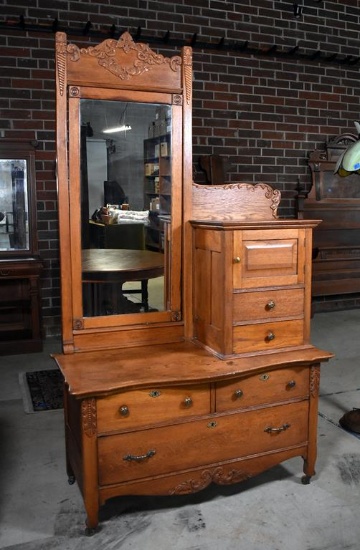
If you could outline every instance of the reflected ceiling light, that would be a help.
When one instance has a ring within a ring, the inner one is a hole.
[[[103,133],[114,133],[118,132],[127,131],[132,129],[130,125],[124,124],[123,125],[115,127],[110,128],[103,130]]]
[[[338,159],[334,172],[336,174],[337,172],[340,176],[345,177],[355,172],[360,173],[360,139],[359,140],[351,144]],[[357,131],[360,138],[360,123],[355,120],[355,126]]]

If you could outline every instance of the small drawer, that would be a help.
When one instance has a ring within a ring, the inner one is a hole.
[[[233,353],[237,354],[244,353],[270,350],[280,348],[295,346],[299,346],[303,344],[303,320],[294,320],[292,321],[286,321],[263,323],[248,325],[241,325],[233,327]]]
[[[296,403],[226,415],[214,416],[187,422],[178,425],[159,427],[136,432],[100,437],[98,441],[99,471],[99,482],[101,486],[147,478],[158,475],[164,475],[189,469],[208,466],[256,454],[271,452],[291,446],[307,444],[308,434],[308,401],[302,401]]]
[[[254,292],[234,293],[233,298],[233,318],[234,322],[246,322],[261,319],[267,319],[293,316],[291,317],[303,316],[304,304],[304,291],[302,287],[297,289],[292,289],[270,290]]]
[[[99,399],[97,403],[97,424],[99,433],[105,433],[117,430],[127,430],[150,424],[162,422],[189,416],[206,414],[210,413],[210,389],[208,385],[194,385],[174,388],[152,388],[125,392]]]
[[[285,401],[296,398],[307,398],[309,394],[309,371],[308,367],[287,368],[274,370],[246,376],[231,382],[226,381],[217,383],[216,388],[216,412],[224,412],[228,410],[238,409]]]

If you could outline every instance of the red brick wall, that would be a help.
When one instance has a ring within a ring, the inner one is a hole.
[[[301,18],[294,17],[293,1],[251,0],[228,1],[220,0],[184,0],[176,2],[161,2],[126,0],[121,2],[46,0],[8,0],[0,9],[0,136],[36,139],[39,143],[36,155],[36,184],[40,251],[45,264],[42,288],[43,321],[46,335],[60,333],[60,305],[54,129],[54,38],[52,27],[57,19],[58,30],[66,30],[72,42],[97,42],[108,37],[112,26],[116,37],[126,29],[134,35],[141,29],[141,40],[169,56],[182,44],[194,42],[194,82],[193,129],[194,179],[202,182],[203,174],[197,170],[198,155],[217,154],[227,158],[227,181],[266,182],[282,191],[281,215],[291,217],[295,215],[294,201],[298,180],[304,185],[309,185],[308,152],[323,145],[329,137],[355,130],[353,121],[359,118],[359,59],[360,50],[359,27],[360,4],[358,0],[333,1],[299,0],[298,5],[304,5]],[[92,24],[87,38],[82,34],[88,20]],[[265,52],[277,45],[276,54]],[[162,42],[169,30],[168,43]],[[246,42],[248,50],[240,52]],[[289,52],[298,46],[296,53]]]

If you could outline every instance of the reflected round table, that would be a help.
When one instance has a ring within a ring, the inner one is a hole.
[[[135,289],[128,292],[135,293],[141,293],[141,306],[145,311],[149,311],[148,296],[148,280],[164,275],[164,254],[147,250],[111,249],[97,249],[82,249],[82,273],[84,293],[84,315],[98,315],[114,313],[126,313],[139,311],[138,306],[128,300],[124,299],[124,292],[121,286],[126,282],[138,280],[141,284],[141,289]],[[107,311],[103,305],[104,299],[107,300]],[[109,300],[109,287],[111,291],[111,297]]]

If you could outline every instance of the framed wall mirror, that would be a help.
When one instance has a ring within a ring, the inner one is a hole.
[[[30,143],[17,140],[17,141],[0,140],[0,257],[22,256],[37,253],[37,242],[35,232],[35,199],[34,195],[35,175],[34,147]]]
[[[191,62],[185,55],[168,58],[153,52],[145,44],[135,44],[127,32],[118,41],[108,40],[93,48],[82,49],[67,43],[64,33],[57,33],[57,137],[63,326],[66,341],[65,349],[94,347],[94,332],[101,331],[102,337],[118,344],[128,327],[132,327],[132,337],[147,344],[152,337],[144,328],[163,326],[166,333],[169,322],[174,327],[182,324],[181,270],[182,266],[182,222],[184,179],[190,177],[183,158],[191,155],[191,142],[188,155],[184,146],[184,130],[191,122],[191,71],[187,77],[185,69]],[[171,338],[179,339],[182,330],[176,329]]]

